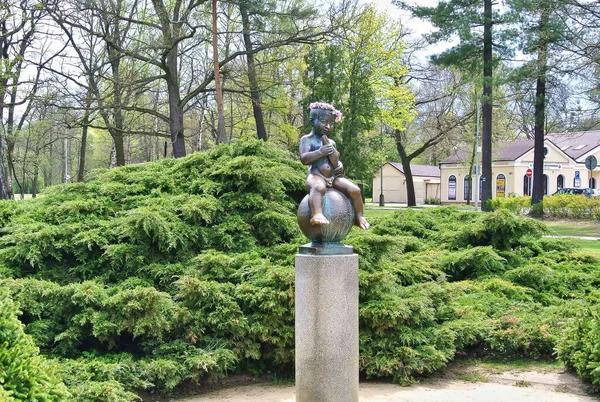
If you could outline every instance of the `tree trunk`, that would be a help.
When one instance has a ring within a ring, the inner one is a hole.
[[[216,99],[218,115],[217,138],[217,144],[225,143],[227,141],[226,137],[222,90],[221,86],[218,50],[217,21],[217,0],[212,0],[212,35],[213,57],[213,63],[216,95]]]
[[[258,139],[265,141],[267,140],[267,135],[262,110],[260,93],[256,75],[256,65],[252,51],[253,49],[250,33],[250,25],[246,1],[240,1],[239,6],[242,22],[244,43],[247,54],[247,59],[248,75],[252,105],[256,126]]]
[[[14,153],[15,143],[12,141],[7,141],[7,153],[8,169],[8,173],[16,183],[19,190],[20,195],[22,200],[24,197],[24,191],[22,183],[19,180],[17,176],[16,169],[14,163]],[[11,191],[12,193],[12,188]]]
[[[416,197],[413,178],[412,173],[410,166],[410,161],[407,162],[403,161],[402,162],[406,182],[407,194],[407,206],[412,207],[416,206]]]
[[[124,140],[124,118],[123,118],[121,109],[119,106],[118,110],[114,110],[114,120],[115,124],[114,129],[110,130],[113,140],[115,144],[115,150],[116,166],[125,166]]]
[[[484,0],[484,37],[483,70],[482,129],[482,179],[481,190],[482,210],[487,211],[487,201],[492,198],[492,131],[492,77],[493,73],[492,64],[492,0]]]
[[[401,160],[404,172],[406,182],[407,196],[407,206],[412,207],[416,206],[416,198],[415,194],[414,183],[410,163],[412,159],[407,156],[406,150],[402,144],[400,140],[401,134],[399,130],[394,130],[394,134],[396,138],[396,147]]]
[[[82,183],[84,179],[85,167],[85,160],[86,154],[87,138],[89,123],[89,115],[86,107],[86,111],[83,117],[82,122],[82,131],[80,153],[79,164],[77,176],[77,181]],[[87,106],[89,109],[89,101]],[[90,95],[88,94],[88,100]]]
[[[87,139],[88,125],[84,124],[82,128],[81,144],[80,149],[79,161],[79,165],[77,175],[77,181],[82,183],[84,179],[85,165],[86,149]]]
[[[47,187],[52,185],[53,181],[53,164],[54,144],[50,142],[48,149],[48,159],[50,162],[50,166],[46,167],[45,165],[43,168],[43,174],[44,186]]]
[[[118,131],[113,133],[114,144],[115,156],[115,166],[125,166],[124,138],[123,131]]]
[[[39,173],[39,167],[36,162],[36,164],[34,170],[34,172],[32,182],[32,188],[31,190],[32,198],[36,198],[37,196],[37,192]]]
[[[5,140],[6,130],[2,129],[0,132],[0,199],[13,199],[12,184],[10,174],[6,163]],[[4,112],[5,108],[4,99],[5,98],[8,85],[8,78],[5,76],[0,79],[0,120],[4,120]],[[7,43],[8,39],[7,38],[0,41],[0,62],[5,63],[8,58],[7,49],[8,45]]]
[[[545,77],[537,77],[536,88],[535,115],[534,140],[534,154],[533,175],[532,204],[537,204],[541,202],[543,198],[543,178],[544,148],[544,133],[545,111],[545,98],[546,86]]]
[[[115,166],[125,166],[124,140],[124,135],[122,122],[121,124],[117,123],[118,119],[115,117],[115,128],[109,131],[113,139],[115,146]]]
[[[116,165],[115,146],[114,140],[111,149],[111,151],[109,155],[108,167],[109,169],[115,167]]]
[[[533,176],[532,205],[539,204],[543,198],[543,182],[544,148],[545,109],[546,103],[546,84],[547,62],[547,43],[542,39],[538,47],[537,74],[536,87],[535,110],[534,141],[534,157]],[[549,17],[547,9],[543,9],[540,19],[540,33],[544,33],[547,29]],[[544,211],[535,211],[536,214],[542,214]]]
[[[181,102],[178,78],[178,70],[177,47],[174,47],[169,53],[167,57],[168,69],[168,76],[167,81],[169,104],[169,124],[174,158],[186,157],[186,151],[184,135],[184,111]]]
[[[15,119],[15,111],[17,100],[17,86],[14,84],[10,96],[10,102],[11,104],[8,109],[8,113],[5,127],[6,139],[6,145],[8,174],[16,183],[20,194],[23,195],[23,188],[18,178],[14,164],[15,159],[14,154],[16,134]],[[14,78],[14,80],[18,80],[20,75],[20,71]]]
[[[122,91],[120,71],[120,55],[115,51],[109,48],[109,54],[114,54],[111,58],[111,62],[114,84],[112,113],[114,122],[114,129],[107,123],[108,130],[112,137],[115,145],[115,150],[116,166],[124,166],[125,164],[124,144],[123,144],[125,125],[125,119],[122,110]]]
[[[40,165],[41,141],[41,136],[38,136],[36,142],[34,154],[34,168],[32,182],[32,188],[31,190],[32,198],[36,198],[39,178]]]
[[[173,95],[169,95],[169,117],[170,133],[173,150],[173,155],[175,158],[186,157],[186,150],[184,138],[184,131],[183,122],[184,112],[179,100],[179,92],[177,89],[177,96]],[[172,87],[168,92],[171,94]]]
[[[2,135],[0,135],[0,199],[13,199],[14,197],[12,189],[12,182],[9,170],[5,162],[8,158],[5,158],[5,153],[4,140]]]
[[[471,205],[471,201],[474,201],[473,197],[479,195],[474,192],[473,185],[477,185],[480,184],[476,182],[478,178],[476,174],[475,174],[479,168],[476,164],[476,162],[479,163],[477,156],[478,149],[478,138],[476,138],[473,144],[470,163],[469,165],[468,180],[469,190],[467,194],[466,201],[466,205]],[[475,106],[477,108],[481,107],[479,101],[476,101]],[[476,110],[474,114],[476,119],[480,117]],[[476,121],[476,126],[478,127],[479,123],[480,122]],[[477,131],[476,136],[480,134]],[[475,181],[473,179],[475,175]]]

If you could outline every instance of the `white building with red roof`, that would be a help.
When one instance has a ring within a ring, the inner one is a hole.
[[[377,202],[383,189],[385,202],[396,203],[407,203],[407,194],[406,177],[401,163],[393,162],[387,162],[376,174],[373,180],[373,201]],[[415,190],[416,204],[423,204],[426,199],[440,199],[440,170],[439,166],[418,165],[411,164],[411,169]],[[383,169],[383,182],[380,174]]]
[[[543,179],[544,194],[551,194],[562,188],[597,188],[600,177],[600,168],[591,171],[586,168],[585,161],[590,155],[600,160],[600,130],[566,133],[560,134],[548,134],[545,139],[545,153]],[[528,176],[533,170],[534,139],[493,144],[492,181],[492,197],[505,197],[511,195],[531,195],[532,178]],[[467,152],[459,150],[440,162],[441,202],[445,204],[454,203],[465,203],[468,199],[473,200],[475,196],[474,186],[469,187],[469,173],[472,172],[475,158],[472,151]],[[473,185],[475,180],[473,175]]]

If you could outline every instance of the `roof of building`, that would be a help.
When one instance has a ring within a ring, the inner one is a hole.
[[[548,134],[545,139],[549,141],[575,161],[579,161],[580,158],[596,148],[600,146],[600,130],[592,130],[594,131],[563,133],[564,134]],[[493,161],[514,161],[534,148],[534,139],[529,140],[520,140],[509,142],[494,143],[493,156]],[[467,160],[471,157],[471,153],[460,150],[441,161],[442,164],[460,163]]]
[[[455,152],[444,159],[439,163],[442,164],[449,164],[460,163],[464,161],[468,160],[471,154],[463,150],[455,150]]]
[[[437,177],[437,178],[441,177],[440,170],[439,166],[420,165],[410,164],[411,170],[413,176],[432,177]],[[404,171],[401,163],[393,162],[389,162],[389,164],[404,174]]]
[[[515,160],[522,156],[531,150],[534,146],[534,140],[532,139],[530,140],[521,140],[517,141],[509,142],[498,143],[493,151],[492,150],[493,159],[497,161],[510,161]]]
[[[546,136],[549,140],[569,156],[575,160],[579,160],[580,158],[596,148],[600,146],[600,130],[593,130],[594,131],[564,133],[562,134],[551,134]]]

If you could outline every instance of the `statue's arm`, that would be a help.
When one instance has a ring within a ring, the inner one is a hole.
[[[339,177],[343,177],[344,176],[343,165],[341,161],[340,160],[334,170],[334,174]]]
[[[300,141],[300,158],[301,162],[305,165],[309,165],[315,162],[321,158],[328,155],[328,153],[335,151],[335,150],[331,144],[321,146],[318,150],[310,151],[310,143],[309,139],[303,137]]]
[[[331,144],[333,148],[333,152],[329,154],[328,158],[332,166],[337,170],[339,164],[341,164],[340,159],[339,161],[340,153],[337,151],[335,141],[330,139],[325,135],[323,135],[323,143],[326,144]]]

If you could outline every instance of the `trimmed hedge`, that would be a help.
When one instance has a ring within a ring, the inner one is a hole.
[[[580,195],[561,194],[559,195],[545,196],[542,201],[540,208],[546,216],[552,217],[574,219],[589,219],[600,220],[600,197],[587,197]],[[527,196],[519,197],[493,198],[489,202],[490,211],[505,210],[521,215],[529,213],[531,206],[531,197]]]

